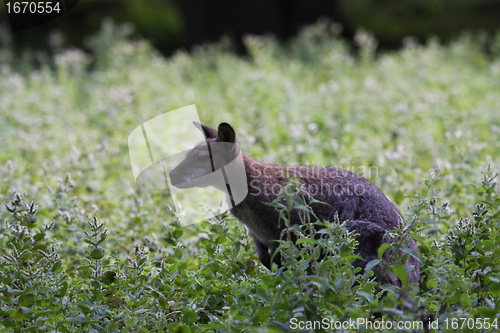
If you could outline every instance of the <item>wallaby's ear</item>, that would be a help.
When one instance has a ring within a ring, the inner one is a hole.
[[[236,135],[234,130],[230,124],[224,122],[219,124],[218,129],[217,141],[220,142],[236,143]]]
[[[206,139],[217,138],[218,134],[216,130],[212,128],[205,125],[199,123],[195,121],[193,121],[193,123],[198,129],[202,131]]]

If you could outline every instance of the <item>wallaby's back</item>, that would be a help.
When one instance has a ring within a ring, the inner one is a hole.
[[[330,167],[308,166],[291,166],[269,165],[257,162],[246,156],[244,157],[249,193],[243,203],[251,204],[255,210],[258,202],[267,203],[274,201],[290,180],[287,175],[291,178],[297,177],[310,195],[316,200],[321,201],[327,204],[314,203],[310,205],[319,219],[331,221],[336,213],[340,221],[353,220],[367,220],[378,223],[384,229],[397,228],[398,220],[401,216],[394,204],[372,183],[366,179],[349,171]],[[264,204],[261,210],[257,210],[266,216],[274,214],[275,209]]]

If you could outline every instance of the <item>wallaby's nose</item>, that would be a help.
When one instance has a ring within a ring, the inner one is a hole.
[[[178,168],[174,168],[169,174],[171,184],[175,187],[180,189],[184,189],[189,188],[191,187],[189,182],[185,177],[182,172],[182,170],[180,171],[179,172]]]
[[[179,178],[180,178],[178,173],[176,169],[174,169],[170,171],[169,175],[171,183],[174,186],[176,186],[182,182]]]

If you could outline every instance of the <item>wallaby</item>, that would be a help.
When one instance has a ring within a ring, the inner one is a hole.
[[[280,266],[281,258],[277,250],[282,232],[285,227],[276,208],[268,205],[279,197],[279,189],[284,189],[291,177],[296,177],[310,195],[316,200],[323,203],[312,202],[310,206],[314,215],[321,221],[334,221],[338,216],[338,221],[347,221],[346,228],[357,233],[358,246],[355,253],[365,260],[354,260],[353,266],[362,268],[361,274],[369,261],[378,258],[378,250],[381,245],[390,241],[386,235],[386,231],[399,228],[404,221],[399,211],[375,185],[366,179],[354,173],[332,167],[306,166],[291,166],[271,165],[258,162],[243,154],[242,162],[247,177],[248,195],[229,211],[246,226],[255,243],[259,259],[265,267],[271,269],[271,259]],[[209,174],[236,159],[241,154],[234,129],[227,123],[221,123],[216,130],[207,126],[194,123],[204,134],[206,139],[187,153],[185,159],[169,173],[172,185],[180,188],[214,186],[222,186],[198,181],[203,176]],[[384,255],[385,266],[380,264],[373,268],[374,276],[377,281],[401,286],[401,281],[387,269],[387,265],[394,264],[403,256],[387,250]],[[411,255],[404,265],[407,269],[409,282],[414,284],[419,282],[419,262]],[[416,244],[412,238],[407,237],[400,246],[410,248],[417,252]],[[290,224],[302,224],[302,219],[296,211],[290,218]],[[212,143],[226,143],[218,146]]]

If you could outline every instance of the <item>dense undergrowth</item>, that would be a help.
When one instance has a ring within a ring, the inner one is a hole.
[[[50,52],[15,57],[4,35],[0,52],[0,202],[0,330],[7,332],[201,332],[255,332],[310,331],[306,321],[321,321],[335,325],[368,318],[375,327],[360,326],[358,331],[384,331],[389,323],[439,322],[439,331],[491,331],[494,323],[500,324],[500,204],[498,185],[500,141],[500,37],[465,36],[446,46],[433,39],[423,46],[409,40],[399,52],[375,54],[376,41],[363,31],[358,34],[359,53],[337,38],[335,25],[319,24],[306,29],[286,47],[269,38],[247,37],[250,55],[243,59],[228,52],[224,41],[165,59],[142,40],[129,39],[127,29],[105,24],[99,34],[87,41],[92,54],[56,44]],[[316,258],[305,240],[302,252],[285,244],[288,270],[267,271],[259,264],[252,243],[243,226],[228,215],[183,227],[181,217],[173,212],[168,194],[137,190],[131,171],[127,145],[128,134],[137,126],[155,116],[195,102],[202,121],[213,127],[225,120],[235,127],[244,153],[268,163],[332,165],[362,174],[381,188],[400,208],[420,249],[421,278],[419,287],[402,291],[393,286],[380,286],[370,280],[370,272],[357,276],[351,265],[355,243],[341,223],[327,225],[332,241],[321,245],[331,251],[331,259],[317,264],[313,276],[306,269]]]

